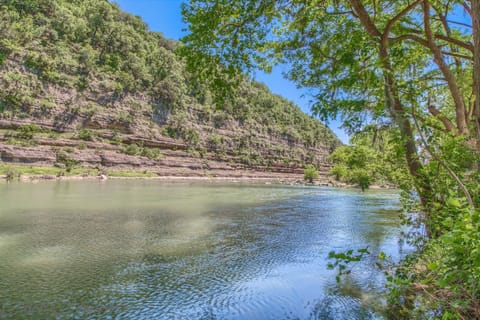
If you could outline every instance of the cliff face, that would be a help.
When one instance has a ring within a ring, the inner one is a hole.
[[[205,176],[278,176],[301,173],[304,164],[313,163],[322,171],[327,169],[326,157],[340,143],[331,131],[319,122],[302,113],[298,107],[269,91],[264,85],[246,80],[241,83],[235,98],[221,105],[215,104],[207,87],[186,72],[182,60],[173,53],[177,43],[164,39],[160,34],[150,32],[141,20],[123,12],[115,5],[103,0],[41,0],[35,1],[9,0],[0,5],[0,140],[0,160],[4,162],[17,162],[40,165],[96,167],[100,170],[137,168],[160,175]]]

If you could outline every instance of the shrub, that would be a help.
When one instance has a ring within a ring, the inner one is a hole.
[[[124,149],[124,153],[128,154],[129,155],[139,155],[141,152],[141,148],[136,144],[134,143],[129,145]]]
[[[339,181],[347,176],[348,172],[348,168],[343,164],[335,164],[330,171],[330,174],[334,176],[335,178],[335,180]]]
[[[33,146],[37,145],[36,141],[35,141],[32,139],[18,139],[14,137],[9,137],[6,141],[7,144],[25,147]]]
[[[5,174],[6,174],[6,178],[7,182],[13,181],[15,179],[19,179],[21,175],[22,174],[18,171],[12,168],[7,168]]]
[[[308,180],[308,182],[312,183],[313,181],[313,179],[317,179],[319,176],[317,170],[314,165],[310,164],[306,166],[304,170],[304,180]]]
[[[186,128],[183,135],[184,140],[190,145],[197,146],[200,140],[198,131],[192,128]]]
[[[67,173],[71,172],[72,169],[79,164],[79,161],[76,160],[69,157],[66,153],[62,152],[58,152],[60,153],[57,153],[56,158],[57,163],[61,163],[61,164],[65,165],[65,169]]]
[[[219,148],[222,145],[223,141],[223,137],[220,136],[215,134],[211,134],[208,139],[207,142],[208,146],[213,149],[215,150]]]
[[[118,130],[114,130],[114,132],[110,142],[115,145],[120,145],[122,143],[122,139],[120,135]]]
[[[118,112],[117,117],[118,120],[124,122],[128,124],[132,124],[134,122],[134,118],[133,118],[132,114],[131,114],[123,110]]]
[[[163,136],[167,136],[171,138],[176,138],[177,136],[177,129],[170,126],[168,126],[162,130],[162,134]]]
[[[95,133],[89,129],[83,128],[78,132],[78,138],[85,141],[94,141],[95,139]]]
[[[34,138],[35,133],[42,132],[42,129],[38,126],[34,124],[28,124],[30,125],[25,125],[18,128],[17,133],[15,136],[20,139],[26,140],[30,140]]]
[[[369,188],[370,185],[372,181],[372,178],[366,169],[356,169],[352,171],[351,176],[351,181],[357,184],[361,187],[362,191]]]
[[[155,148],[143,148],[142,152],[141,153],[142,156],[147,157],[153,160],[157,160],[160,156],[161,155],[159,150]]]

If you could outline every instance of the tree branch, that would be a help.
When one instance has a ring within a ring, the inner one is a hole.
[[[453,24],[469,28],[471,29],[472,27],[472,25],[469,25],[469,24],[456,21],[450,20],[446,20],[449,24]]]
[[[473,61],[473,57],[472,56],[468,56],[456,53],[444,51],[442,51],[442,54],[455,57],[464,59],[468,60]]]
[[[462,40],[457,39],[441,34],[436,33],[432,36],[436,39],[445,41],[463,48],[473,53],[473,46],[471,43],[462,41]],[[408,29],[411,33],[416,34],[423,34],[423,31],[422,31],[415,29]]]
[[[353,11],[325,11],[326,14],[333,15],[340,15],[353,14]]]
[[[473,52],[473,45],[470,43],[469,43],[456,39],[444,35],[438,34],[434,34],[435,38],[454,44],[472,52]]]
[[[416,118],[414,109],[412,112],[412,116],[419,135],[422,142],[426,150],[432,158],[436,160],[439,164],[443,166],[449,174],[455,181],[464,194],[470,207],[472,209],[472,213],[475,209],[475,206],[471,196],[468,190],[461,180],[449,166],[440,158],[434,153],[433,153],[425,139]]]
[[[437,65],[444,76],[446,80],[455,105],[456,123],[459,134],[469,134],[469,130],[467,124],[465,104],[456,80],[454,75],[446,63],[440,49],[435,42],[430,23],[430,6],[428,0],[423,0],[423,18],[426,38],[428,42],[428,46],[432,52],[434,57],[434,61]]]
[[[388,22],[385,28],[384,32],[384,36],[389,34],[391,30],[391,29],[395,23],[396,22],[404,16],[416,6],[421,2],[421,0],[417,0],[415,1],[400,12],[390,20]]]
[[[468,3],[464,1],[462,4],[463,7],[467,13],[471,16],[472,16],[472,10],[468,4]]]
[[[472,25],[474,26],[473,31],[473,55],[474,59],[473,66],[473,94],[475,98],[474,103],[474,107],[475,123],[477,134],[477,151],[480,150],[480,0],[471,0],[472,8]]]
[[[399,37],[389,38],[389,41],[393,43],[394,43],[405,40],[410,40],[415,41],[426,47],[428,47],[428,41],[422,38],[412,34],[404,34],[406,35],[397,36]]]
[[[432,6],[437,13],[445,31],[446,35],[450,37],[451,35],[451,31],[450,26],[447,19],[448,12],[450,3],[449,2],[445,8],[445,12],[444,13],[438,8],[437,8],[433,3]],[[458,56],[457,56],[455,57],[454,58],[455,62],[458,69],[461,69],[461,63]],[[458,53],[458,48],[454,47],[450,42],[450,48],[452,52]]]
[[[349,0],[349,2],[353,10],[357,15],[360,20],[365,27],[367,32],[373,37],[378,37],[379,39],[382,35],[373,22],[362,4],[361,4],[359,0]]]
[[[453,123],[437,109],[432,105],[428,104],[428,106],[427,107],[429,112],[439,120],[441,121],[444,126],[446,131],[449,132],[453,131],[454,127]]]

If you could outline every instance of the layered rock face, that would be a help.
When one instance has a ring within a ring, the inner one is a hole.
[[[245,79],[241,81],[231,98],[219,102],[203,81],[188,73],[182,60],[174,53],[178,44],[150,31],[140,19],[123,12],[115,5],[102,0],[84,0],[74,4],[65,0],[47,0],[28,2],[13,0],[1,6],[0,15],[0,84],[3,89],[0,93],[0,161],[7,163],[21,163],[29,165],[70,166],[97,168],[100,172],[114,169],[143,170],[162,176],[287,177],[297,177],[303,173],[303,165],[312,163],[324,174],[328,169],[327,156],[341,143],[327,127],[303,113],[292,103],[272,93],[262,84]]]

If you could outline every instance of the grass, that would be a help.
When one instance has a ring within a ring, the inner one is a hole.
[[[73,168],[69,173],[64,169],[54,167],[46,166],[33,166],[17,164],[0,164],[0,175],[6,175],[9,171],[13,170],[23,175],[61,175],[70,176],[84,174],[88,174],[95,175],[99,172],[95,169],[85,168]]]
[[[117,170],[115,171],[111,171],[107,172],[107,176],[114,177],[157,177],[158,175],[152,172],[149,172],[145,170],[141,171],[129,170]]]
[[[68,172],[64,169],[48,166],[36,166],[17,164],[10,164],[0,163],[0,175],[11,176],[13,172],[20,175],[44,175],[67,176],[73,176],[87,174],[95,177],[99,173],[97,169],[77,167],[73,168]],[[106,175],[110,177],[130,177],[132,178],[137,177],[142,178],[153,177],[157,177],[157,174],[144,170],[113,170],[107,172]]]

